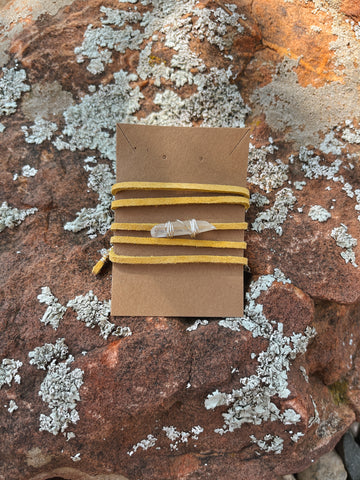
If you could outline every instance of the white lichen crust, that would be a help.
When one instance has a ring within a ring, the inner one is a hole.
[[[21,175],[24,177],[31,178],[29,177],[34,177],[38,171],[38,170],[33,167],[32,167],[29,165],[24,165],[22,168]]]
[[[186,329],[188,331],[193,331],[197,330],[197,329],[200,325],[203,326],[207,325],[208,324],[208,320],[202,319],[204,320],[198,319],[194,322],[195,323]]]
[[[79,415],[76,409],[77,402],[80,401],[79,389],[83,383],[83,371],[78,368],[70,371],[70,365],[74,359],[71,355],[63,362],[57,364],[57,360],[53,360],[47,367],[47,374],[40,387],[39,394],[44,402],[47,403],[51,411],[50,415],[40,414],[40,431],[47,431],[56,436],[59,432],[64,432],[70,424],[76,424],[79,419]]]
[[[56,331],[64,315],[66,311],[66,307],[62,306],[58,301],[58,300],[51,292],[49,287],[42,287],[41,292],[37,297],[40,303],[45,303],[48,307],[40,321],[46,325],[50,324]]]
[[[251,441],[257,445],[261,450],[267,452],[267,453],[274,452],[275,454],[279,454],[282,453],[284,440],[280,437],[278,436],[274,436],[270,434],[268,434],[263,437],[263,439],[257,439],[254,435],[250,435],[250,437]]]
[[[133,446],[131,450],[126,453],[130,456],[132,456],[140,447],[142,450],[146,450],[152,447],[156,444],[157,440],[153,435],[149,434],[146,439],[144,439]]]
[[[6,115],[10,115],[16,111],[17,105],[16,101],[20,98],[22,93],[30,90],[30,86],[24,83],[26,79],[26,73],[24,69],[18,70],[15,68],[2,68],[2,76],[0,79],[0,116]]]
[[[90,173],[88,180],[88,187],[99,195],[98,202],[95,207],[85,208],[78,212],[76,219],[65,224],[64,229],[68,231],[77,232],[87,228],[87,233],[91,239],[96,237],[97,232],[104,234],[109,230],[113,217],[110,207],[112,197],[111,192],[111,186],[115,181],[115,177],[107,164],[89,165],[89,158],[92,159],[94,157],[86,157],[84,170]]]
[[[341,159],[337,159],[329,166],[319,162],[322,161],[321,157],[315,154],[313,150],[309,150],[305,147],[301,147],[299,151],[299,159],[301,163],[301,169],[303,170],[305,178],[313,179],[317,179],[323,177],[328,180],[339,181],[342,177],[337,176],[340,167],[342,163]]]
[[[18,406],[15,401],[11,399],[9,403],[8,410],[9,413],[12,413],[18,409]]]
[[[322,222],[326,222],[330,217],[331,219],[331,214],[324,208],[319,205],[312,205],[310,209],[308,215],[312,220]]]
[[[259,213],[252,225],[252,229],[260,233],[261,232],[266,229],[273,229],[277,234],[281,236],[283,232],[281,225],[286,221],[289,210],[292,210],[296,200],[291,189],[286,187],[276,193],[275,200],[273,206]]]
[[[274,162],[270,161],[269,156],[274,154],[278,149],[273,143],[256,149],[255,146],[250,143],[249,147],[248,174],[248,183],[259,186],[263,190],[268,193],[277,188],[281,187],[288,180],[288,165],[284,164],[280,159],[276,159]]]
[[[60,360],[64,360],[68,355],[68,348],[63,337],[59,339],[57,339],[55,344],[51,344],[47,343],[42,346],[36,348],[32,351],[30,351],[28,355],[30,359],[29,363],[36,366],[39,369],[45,370],[51,362],[55,359]]]
[[[49,415],[41,413],[39,419],[40,427],[40,431],[47,431],[56,436],[60,431],[66,436],[65,431],[70,424],[76,424],[79,418],[76,408],[77,403],[80,399],[79,391],[83,381],[83,371],[78,368],[71,370],[70,366],[74,359],[73,355],[69,355],[69,350],[65,342],[64,337],[56,340],[56,344],[45,344],[29,352],[29,363],[36,366],[40,370],[46,370],[46,375],[40,386],[39,395],[45,403],[47,403],[51,411]],[[74,433],[70,432],[68,438],[69,439],[74,437]]]
[[[22,126],[21,128],[24,133],[26,142],[31,143],[40,144],[46,140],[50,140],[54,133],[57,129],[57,124],[53,122],[47,120],[40,117],[35,119],[34,124],[28,128],[27,126]],[[29,129],[31,129],[31,133],[29,133]]]
[[[355,267],[359,266],[356,263],[355,253],[353,250],[357,245],[357,240],[348,233],[348,227],[341,223],[340,227],[334,228],[331,233],[331,237],[335,240],[337,245],[345,250],[339,255],[344,259],[346,263],[351,263]]]
[[[101,85],[95,93],[91,95],[85,95],[79,104],[68,107],[64,113],[65,126],[62,133],[53,143],[59,150],[66,149],[73,151],[87,149],[96,149],[100,152],[101,156],[109,159],[115,161],[116,156],[115,151],[115,139],[114,134],[117,122],[131,122],[131,115],[139,109],[139,100],[144,97],[140,92],[139,87],[131,88],[130,83],[137,80],[137,76],[133,74],[129,74],[121,70],[121,71],[114,73],[114,82],[106,85]]]
[[[0,233],[6,228],[11,229],[19,225],[28,215],[32,215],[39,210],[36,208],[32,208],[25,210],[21,210],[15,207],[11,207],[4,201],[0,207]]]
[[[186,432],[187,431],[179,431],[173,426],[164,426],[162,430],[165,432],[167,438],[171,441],[170,448],[172,450],[177,450],[179,443],[188,443],[188,439],[197,440],[199,435],[203,432],[203,428],[198,425],[193,427],[190,431]]]
[[[281,411],[272,400],[272,397],[288,398],[291,392],[288,387],[288,372],[294,359],[297,355],[305,353],[309,341],[315,334],[315,329],[307,327],[304,333],[294,333],[290,336],[285,336],[283,332],[283,324],[268,321],[263,312],[263,306],[256,302],[262,292],[268,290],[274,282],[289,283],[289,281],[280,270],[275,270],[273,275],[264,275],[250,285],[250,289],[246,296],[246,304],[244,312],[244,317],[221,320],[218,325],[237,331],[245,329],[251,332],[254,337],[261,336],[268,340],[268,347],[257,356],[258,365],[255,374],[248,377],[240,378],[240,387],[229,393],[221,392],[217,389],[205,399],[205,409],[213,409],[219,406],[226,406],[230,408],[223,414],[224,422],[223,427],[215,430],[219,434],[231,432],[247,423],[258,425],[268,421],[279,421],[286,425],[297,424],[301,419],[301,415],[291,408]]]
[[[67,307],[73,308],[78,314],[77,319],[83,321],[87,327],[93,328],[98,327],[100,328],[100,335],[106,340],[110,334],[117,336],[130,336],[132,333],[129,327],[121,327],[116,325],[109,321],[110,309],[110,301],[99,301],[96,295],[91,291],[90,291],[84,295],[77,296],[75,299],[71,300],[67,303]]]
[[[20,375],[18,373],[19,368],[24,364],[21,361],[7,358],[4,358],[0,366],[0,389],[5,385],[11,386],[13,379],[16,383],[20,383],[21,379]]]

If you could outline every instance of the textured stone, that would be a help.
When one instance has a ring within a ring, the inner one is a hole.
[[[304,471],[296,475],[299,480],[347,480],[347,474],[341,459],[335,451],[331,451],[323,456],[315,463],[310,467]]]
[[[354,438],[353,434],[350,431],[345,433],[341,440],[337,445],[337,449],[344,463],[345,468],[348,474],[349,480],[360,480],[360,447]]]
[[[67,0],[59,2],[0,2],[1,21],[6,27],[0,40],[0,60],[5,68],[0,74],[1,154],[0,198],[3,230],[0,234],[1,280],[0,432],[1,436],[0,480],[46,480],[53,478],[74,480],[221,479],[274,480],[303,470],[332,449],[355,419],[360,420],[359,299],[360,292],[359,247],[360,186],[359,175],[360,115],[358,61],[360,54],[359,6],[357,1],[287,0],[182,1],[168,0],[119,2]],[[109,317],[111,278],[109,267],[96,279],[90,271],[109,244],[110,233],[105,233],[111,221],[109,188],[114,178],[115,126],[117,120],[168,125],[250,127],[249,183],[252,204],[247,214],[249,271],[245,273],[245,315],[240,319],[117,318]]]

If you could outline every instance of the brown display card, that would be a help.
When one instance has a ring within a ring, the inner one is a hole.
[[[249,137],[249,129],[223,128],[172,127],[117,124],[117,182],[141,181],[146,182],[174,182],[246,186]],[[237,317],[243,315],[243,266],[231,264],[202,264],[128,265],[113,263],[111,313],[115,316],[163,316],[186,317]],[[214,222],[242,222],[246,219],[244,207],[237,205],[195,205],[182,206],[132,207],[119,208],[115,210],[115,222],[125,222],[164,223],[168,221],[193,219]],[[232,249],[206,248],[188,247],[152,245],[124,245],[114,244],[115,254],[132,255],[178,255],[195,254],[244,256],[245,251]],[[115,199],[149,197],[215,195],[190,192],[150,190],[119,192]],[[244,230],[214,230],[197,235],[196,239],[244,241]],[[150,236],[150,232],[118,232],[117,235]]]

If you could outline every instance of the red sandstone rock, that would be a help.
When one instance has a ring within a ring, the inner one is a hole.
[[[1,435],[0,480],[96,479],[226,479],[273,480],[279,475],[298,472],[332,448],[359,413],[358,308],[360,290],[358,224],[360,198],[358,145],[360,140],[358,89],[359,17],[357,2],[248,1],[200,2],[196,11],[186,2],[163,2],[170,10],[153,13],[151,5],[107,1],[103,10],[99,1],[82,2],[69,0],[34,8],[9,2],[0,7],[0,16],[8,27],[0,43],[0,59],[6,68],[0,79],[0,120],[5,127],[0,144],[3,171],[0,180],[1,201],[21,210],[38,209],[13,228],[5,228],[0,234],[1,268],[0,429]],[[251,127],[253,135],[249,169],[249,189],[264,196],[255,198],[248,212],[249,231],[247,235],[250,272],[246,273],[246,319],[234,321],[212,321],[187,331],[196,319],[138,318],[107,318],[111,279],[109,267],[97,279],[89,274],[101,248],[109,246],[109,235],[103,236],[110,198],[106,196],[112,161],[111,145],[115,122],[136,119],[152,123]],[[102,204],[94,239],[87,235],[88,226],[77,232],[64,230],[82,208],[94,208]],[[41,355],[29,354],[45,344],[57,345],[62,337],[69,350],[51,354],[48,364]],[[48,324],[40,321],[48,306],[36,299],[46,285],[52,293],[53,316]],[[130,327],[132,336],[113,337],[114,325]],[[60,416],[51,425],[43,418],[52,412]],[[7,223],[17,215],[4,206]],[[138,24],[146,13],[153,26]],[[138,77],[116,76],[121,69]],[[119,12],[130,12],[124,26]],[[26,165],[37,170],[34,176],[28,176]],[[170,43],[172,31],[177,35],[173,50]],[[9,77],[9,71],[18,76],[23,69],[27,77]],[[70,302],[61,320],[59,311]],[[45,363],[38,369],[31,359]],[[323,209],[332,215],[325,222]],[[87,294],[92,289],[100,301]],[[172,14],[175,5],[184,9]]]

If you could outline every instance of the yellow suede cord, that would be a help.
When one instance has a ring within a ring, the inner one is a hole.
[[[196,196],[118,199],[112,202],[112,209],[127,207],[180,205],[198,205],[227,204],[240,205],[249,209],[249,192],[247,188],[225,185],[181,183],[151,182],[121,182],[113,185],[112,190],[113,195],[121,191],[142,190],[177,190],[223,194],[218,196]],[[115,254],[112,247],[100,260],[93,269],[93,274],[98,274],[109,258],[111,262],[125,264],[170,264],[203,263],[234,264],[247,265],[247,258],[239,256],[205,255],[177,255],[155,256],[132,256]],[[246,242],[222,241],[164,238],[151,238],[131,236],[113,236],[110,242],[124,244],[161,245],[182,246],[216,248],[223,248],[246,249]],[[111,230],[149,231],[158,224],[150,223],[112,223]],[[232,223],[212,223],[217,230],[245,230],[249,225],[245,222],[234,222]]]
[[[221,263],[247,265],[247,258],[243,257],[235,256],[201,255],[188,255],[154,256],[134,256],[118,255],[113,252],[113,250],[110,250],[109,258],[111,262],[123,264],[164,264],[199,263],[216,263],[223,264]]]
[[[249,199],[239,196],[215,196],[211,197],[172,197],[150,198],[137,198],[116,200],[112,202],[112,209],[123,207],[144,206],[160,206],[175,205],[198,204],[235,204],[244,206],[246,209],[249,208]]]
[[[150,182],[139,182],[120,182],[113,185],[112,190],[113,195],[121,191],[136,190],[183,190],[199,192],[225,193],[230,194],[241,195],[249,198],[249,191],[247,188],[236,186],[223,185],[207,184],[185,183]]]
[[[247,245],[246,242],[224,241],[199,240],[187,239],[163,238],[154,238],[127,236],[114,236],[109,240],[113,244],[129,244],[152,245],[160,245],[183,246],[196,247],[219,248],[223,248],[246,249]]]
[[[112,231],[120,230],[131,231],[150,231],[153,227],[157,225],[156,223],[114,223],[110,226]],[[209,222],[218,230],[246,230],[248,226],[248,222],[230,223],[219,223]]]
[[[92,270],[92,273],[95,275],[99,274],[102,269],[109,259],[109,255],[111,248],[109,248],[99,261],[96,263]]]

